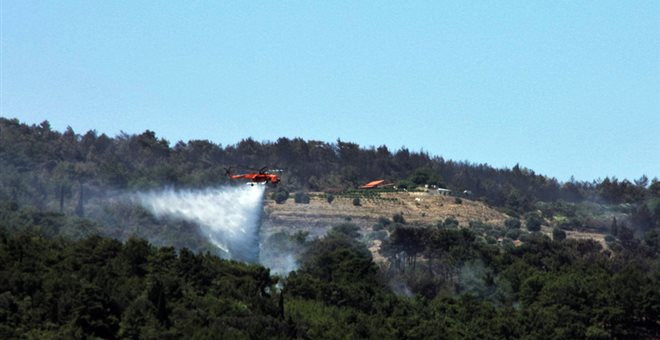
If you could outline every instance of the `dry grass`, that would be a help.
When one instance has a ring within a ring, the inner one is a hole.
[[[450,217],[456,218],[462,226],[467,226],[470,220],[479,220],[486,223],[502,225],[507,216],[479,202],[463,199],[461,204],[457,204],[454,197],[437,196],[421,192],[393,192],[389,193],[381,193],[379,197],[361,198],[361,206],[354,206],[352,197],[337,196],[331,204],[326,201],[324,195],[320,193],[312,193],[310,204],[296,204],[291,198],[283,204],[277,204],[271,200],[266,200],[265,209],[266,214],[263,231],[269,234],[283,230],[294,232],[298,230],[306,230],[312,235],[322,235],[330,227],[348,221],[357,225],[364,231],[370,230],[371,226],[382,216],[391,219],[394,214],[402,213],[407,223],[414,225],[430,225]]]
[[[332,227],[342,223],[349,222],[358,226],[364,234],[369,233],[379,217],[383,216],[391,220],[394,214],[402,213],[408,225],[431,225],[450,216],[458,220],[461,227],[468,227],[470,220],[477,220],[491,225],[502,226],[508,216],[480,202],[462,198],[462,203],[456,203],[455,197],[433,195],[423,192],[386,192],[374,197],[362,197],[360,206],[353,205],[353,197],[337,195],[331,204],[327,202],[323,193],[310,193],[310,204],[296,204],[292,198],[281,204],[276,204],[273,200],[267,199],[264,206],[265,214],[261,232],[264,237],[282,231],[292,234],[298,231],[307,231],[311,237],[321,237]],[[593,239],[602,244],[607,250],[604,234],[576,231],[566,231],[568,239]],[[376,263],[383,263],[387,260],[379,253],[381,240],[372,240],[368,246]],[[552,228],[546,225],[542,229],[543,233],[552,238]]]

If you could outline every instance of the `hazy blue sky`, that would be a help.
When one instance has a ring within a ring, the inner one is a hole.
[[[403,146],[452,159],[511,167],[517,163],[561,180],[590,180],[607,176],[634,179],[643,174],[660,177],[660,1],[401,1],[300,2],[278,1],[51,1],[1,0],[1,62],[0,115],[32,124],[47,120],[58,131],[70,126],[79,134],[91,129],[113,136],[120,132],[139,133],[149,128],[170,141],[204,139],[227,145],[250,136],[257,140],[275,140],[281,136],[331,141],[339,138],[366,146],[384,144],[395,150]]]

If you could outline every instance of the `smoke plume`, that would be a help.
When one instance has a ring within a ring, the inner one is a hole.
[[[254,186],[224,187],[200,190],[167,190],[136,194],[137,201],[159,218],[176,218],[190,221],[199,225],[201,231],[211,243],[218,247],[225,258],[249,262],[257,262],[259,258],[259,229],[264,190],[263,186],[258,185]]]

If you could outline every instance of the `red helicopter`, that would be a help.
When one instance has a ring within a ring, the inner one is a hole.
[[[280,180],[279,176],[270,172],[281,172],[281,170],[274,170],[268,171],[268,167],[262,167],[258,172],[254,173],[248,173],[231,175],[231,168],[225,168],[227,177],[231,179],[247,179],[249,185],[253,186],[256,184],[271,184],[274,186],[281,181]]]

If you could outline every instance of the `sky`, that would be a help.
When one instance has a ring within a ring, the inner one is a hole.
[[[354,142],[366,147],[384,145],[395,151],[402,147],[450,159],[511,168],[515,163],[564,182],[572,178],[589,181],[610,176],[618,179],[660,176],[660,1],[267,1],[60,1],[0,0],[0,116],[35,125],[47,119],[60,132],[70,126],[78,133],[95,130],[113,137],[123,131],[135,135],[149,129],[172,143],[203,138],[222,145],[234,144],[249,136],[258,141],[274,141],[281,137]]]

